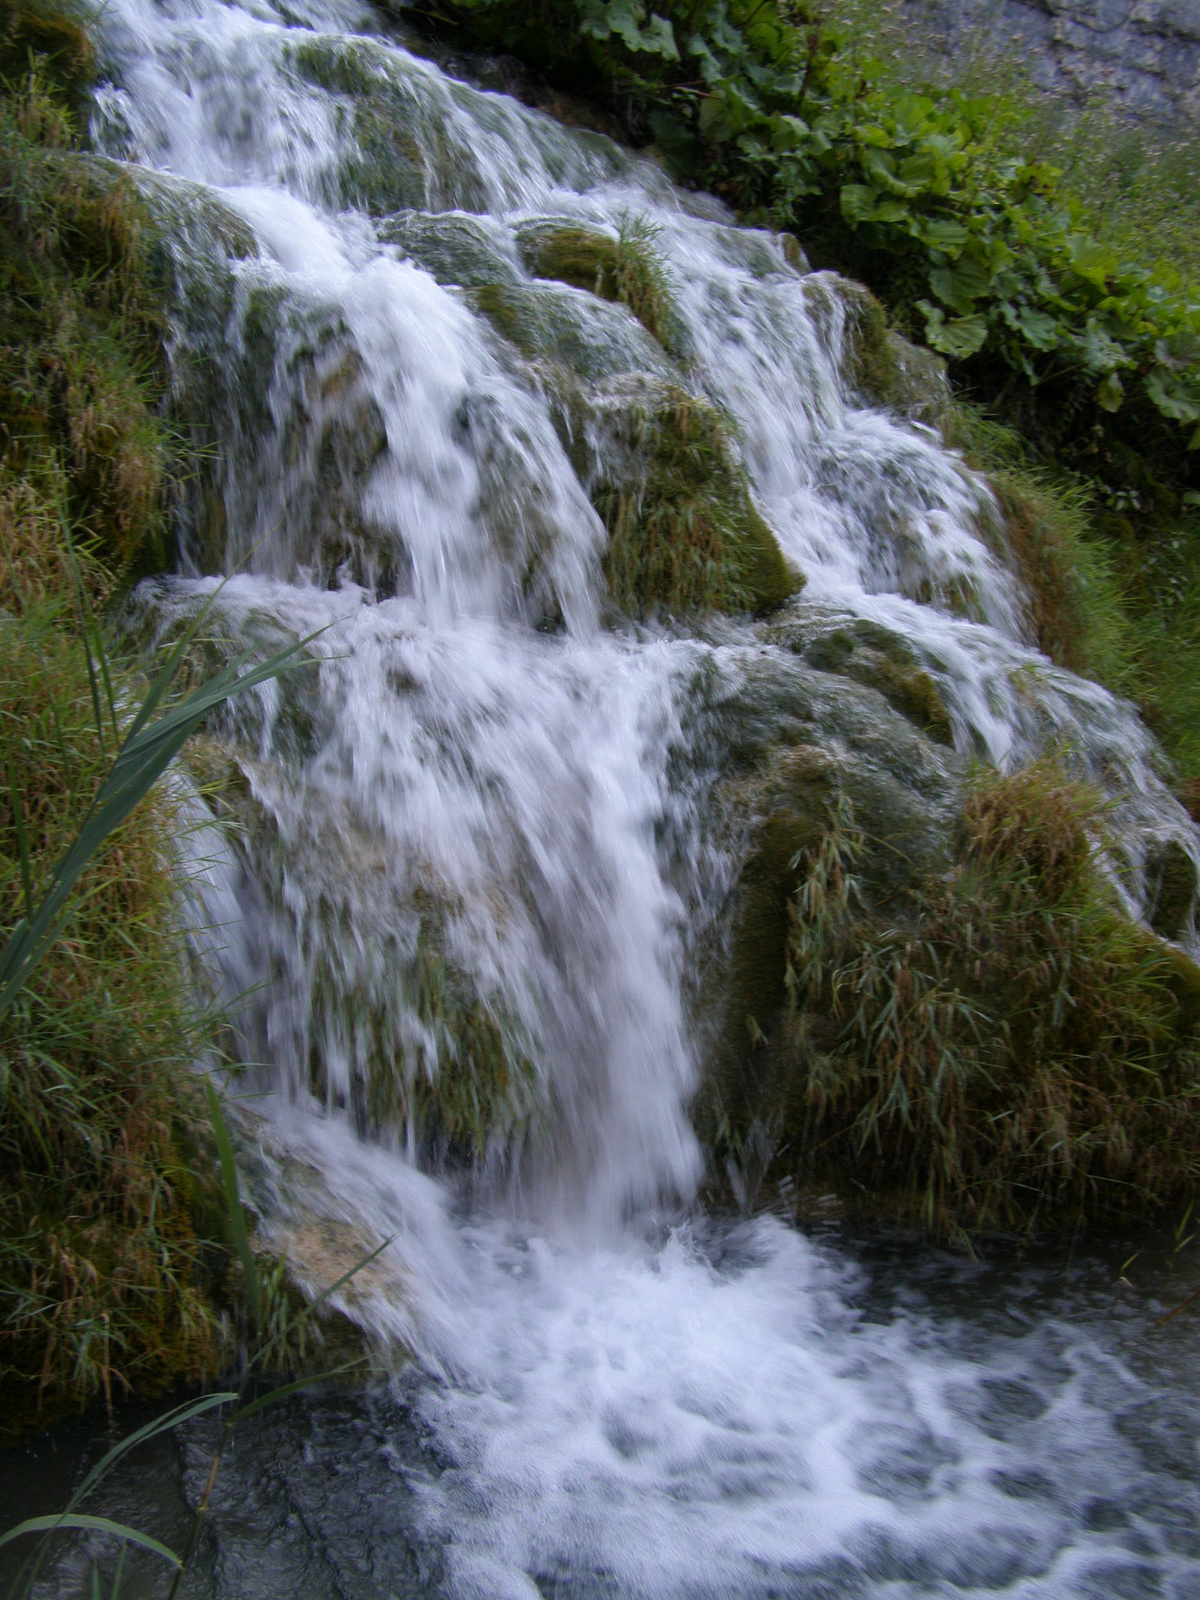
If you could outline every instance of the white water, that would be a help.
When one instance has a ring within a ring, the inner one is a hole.
[[[96,127],[114,155],[200,185],[253,229],[257,253],[214,262],[208,311],[180,308],[178,369],[208,359],[223,545],[193,528],[191,574],[146,595],[163,618],[212,591],[211,570],[237,571],[218,601],[222,632],[267,643],[322,629],[313,677],[276,686],[227,728],[258,825],[243,853],[211,866],[207,905],[230,991],[256,990],[244,1010],[245,1050],[269,1096],[256,1102],[267,1223],[314,1285],[382,1238],[393,1241],[343,1303],[382,1339],[414,1348],[431,1377],[412,1400],[450,1466],[419,1486],[421,1536],[446,1552],[444,1586],[452,1595],[1101,1595],[1119,1568],[1128,1593],[1195,1594],[1200,1563],[1148,1517],[1096,1532],[1083,1508],[1136,1482],[1145,1501],[1159,1480],[1122,1442],[1109,1415],[1138,1389],[1082,1338],[1068,1336],[1030,1417],[1005,1429],[980,1418],[983,1385],[1036,1367],[1037,1351],[1018,1340],[992,1345],[980,1366],[901,1319],[870,1325],[855,1311],[852,1275],[792,1230],[764,1220],[712,1247],[686,1218],[701,1162],[686,1112],[698,1065],[681,989],[690,936],[716,916],[738,868],[705,822],[713,704],[744,702],[760,679],[788,687],[788,654],[736,622],[701,637],[602,628],[601,525],[558,431],[541,375],[498,340],[462,290],[442,285],[395,241],[450,211],[500,281],[526,284],[515,235],[529,218],[560,217],[615,231],[629,213],[653,221],[695,362],[684,375],[623,311],[572,290],[553,291],[599,379],[636,371],[700,387],[734,414],[760,508],[808,582],[803,607],[878,621],[909,639],[945,693],[960,749],[1017,761],[1054,739],[1113,796],[1136,911],[1141,861],[1152,839],[1196,840],[1156,773],[1154,747],[1129,708],[1046,662],[1026,644],[1021,595],[978,535],[987,496],[929,432],[858,404],[840,375],[844,313],[832,282],[799,275],[770,237],[736,230],[715,204],[677,195],[651,164],[451,80],[394,45],[358,40],[354,83],[373,82],[408,186],[381,209],[410,208],[394,227],[347,206],[347,165],[358,159],[344,39],[377,22],[355,7],[112,0],[102,20],[116,86],[102,95]],[[414,989],[430,906],[443,950],[532,1063],[520,1127],[465,1193],[417,1168],[416,1138],[363,1139],[379,1057],[405,1086],[453,1068],[454,1046]],[[327,460],[334,426],[346,449],[373,432],[383,443],[357,482]],[[953,593],[971,595],[973,621],[948,609]]]

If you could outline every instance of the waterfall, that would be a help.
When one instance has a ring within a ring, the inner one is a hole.
[[[1107,1571],[1141,1571],[1179,1595],[1200,1569],[1163,1526],[1088,1525],[1083,1507],[1129,1475],[1163,1487],[1117,1426],[1137,1383],[1061,1329],[1032,1352],[1006,1332],[991,1377],[899,1316],[875,1323],[854,1309],[855,1274],[831,1252],[770,1218],[723,1231],[694,1211],[702,1156],[687,1113],[704,1052],[686,976],[738,873],[738,840],[712,822],[723,716],[769,725],[788,717],[805,668],[768,625],[735,616],[689,627],[616,618],[601,569],[608,537],[592,493],[629,448],[620,420],[665,405],[700,404],[731,420],[732,458],[802,591],[788,613],[820,627],[850,618],[903,637],[944,698],[957,751],[928,757],[940,782],[970,753],[1013,765],[1054,742],[1111,797],[1129,910],[1141,913],[1146,853],[1173,838],[1197,861],[1197,839],[1132,708],[1036,653],[1020,588],[989,539],[990,492],[919,418],[871,408],[848,376],[852,333],[845,289],[765,231],[740,228],[717,202],[675,189],[653,162],[444,74],[361,6],[336,0],[111,0],[99,22],[111,83],[98,95],[93,134],[172,221],[179,300],[172,333],[176,407],[213,441],[184,514],[180,573],[144,585],[136,600],[147,626],[166,630],[216,592],[212,648],[313,638],[312,664],[230,711],[202,751],[242,826],[234,843],[201,842],[205,939],[238,1010],[263,1231],[315,1287],[329,1252],[388,1247],[338,1303],[380,1340],[416,1353],[408,1404],[437,1441],[444,1467],[414,1489],[420,1535],[443,1553],[445,1592],[455,1595],[1099,1594]],[[651,239],[677,325],[659,342],[620,304],[534,274],[528,241],[551,226]],[[1020,1425],[989,1421],[988,1389],[1008,1364],[1033,1399]],[[838,742],[838,695],[807,675],[808,714]]]

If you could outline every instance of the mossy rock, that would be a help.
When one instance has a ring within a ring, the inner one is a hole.
[[[954,741],[952,720],[935,681],[921,665],[908,642],[885,627],[865,619],[852,618],[830,625],[814,627],[811,621],[783,623],[770,635],[775,642],[787,644],[815,669],[850,678],[867,688],[877,690],[893,708],[936,742],[951,747]]]
[[[391,74],[374,41],[314,34],[288,49],[291,64],[300,77],[344,101],[338,109],[341,134],[350,136],[358,152],[344,162],[336,177],[329,199],[343,205],[353,205],[376,217],[427,204],[436,183],[429,152],[436,148],[438,128],[428,126],[428,111],[403,81]]]
[[[217,250],[232,260],[246,260],[259,254],[258,242],[253,229],[237,211],[222,202],[210,188],[162,173],[140,170],[136,176],[138,191],[156,228],[175,249],[183,248],[188,257],[192,273],[202,271]],[[114,162],[109,164],[115,177],[125,170]]]
[[[770,611],[800,590],[804,578],[787,564],[772,531],[754,505],[730,420],[714,403],[674,385],[636,380],[591,391],[587,436],[597,457],[588,490],[611,535],[604,565],[610,593],[622,611],[643,616],[657,608],[676,614],[695,610]]]
[[[1178,949],[1127,918],[1097,855],[1105,849],[1102,797],[1046,757],[1008,774],[978,768],[970,774],[941,860],[921,856],[861,809],[839,771],[824,781],[840,788],[816,842],[812,799],[803,791],[788,869],[796,878],[786,911],[785,978],[777,1011],[740,1043],[746,1065],[722,1079],[722,1110],[733,1146],[758,1124],[777,1127],[789,1173],[835,1185],[844,1199],[887,1205],[938,1232],[1065,1224],[1187,1202],[1200,1176],[1200,1139],[1193,1108],[1200,1081],[1200,969]],[[877,876],[882,846],[894,845],[909,867],[889,884]],[[777,860],[782,849],[764,834]]]
[[[1179,939],[1194,930],[1198,882],[1196,868],[1190,855],[1179,841],[1171,839],[1155,846],[1148,855],[1145,866],[1147,893],[1146,921],[1155,932],[1166,939]]]
[[[679,375],[659,344],[620,306],[554,286],[492,284],[467,292],[467,301],[528,358],[561,366],[583,378],[595,381],[630,373],[648,374],[668,380]]]
[[[683,330],[674,313],[665,272],[653,246],[654,229],[634,222],[623,223],[616,237],[580,226],[548,221],[526,225],[517,237],[524,264],[533,277],[558,281],[608,301],[623,304],[660,345],[678,359],[687,359]]]
[[[780,1106],[775,1057],[767,1047],[785,1010],[789,909],[804,854],[817,848],[839,803],[848,799],[870,844],[858,876],[863,902],[881,906],[899,902],[922,877],[943,872],[949,863],[964,763],[920,732],[871,691],[851,682],[836,684],[800,660],[781,673],[777,657],[745,681],[736,702],[724,707],[719,735],[726,757],[738,764],[715,788],[714,799],[732,836],[744,840],[745,862],[731,897],[723,967],[709,977],[725,994],[699,1117],[710,1126],[724,1118],[737,1128],[777,1115]]]
[[[525,227],[518,235],[518,244],[524,265],[533,277],[552,279],[595,294],[612,301],[619,299],[616,277],[618,250],[617,240],[608,234],[578,226],[569,226],[548,222]]]
[[[376,225],[379,239],[397,245],[410,258],[443,285],[477,289],[495,285],[517,286],[522,279],[511,249],[498,238],[496,229],[486,220],[454,213],[432,214],[409,209],[384,218]]]
[[[890,326],[884,307],[865,286],[828,272],[808,276],[805,286],[812,306],[824,320],[830,318],[832,300],[840,301],[845,320],[842,349],[844,378],[869,403],[898,413],[907,419],[934,427],[950,402],[950,389],[945,362],[931,350],[912,344]]]

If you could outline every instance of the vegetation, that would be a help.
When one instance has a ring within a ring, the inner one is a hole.
[[[799,231],[811,256],[867,281],[906,325],[951,359],[959,376],[985,394],[1000,396],[1032,435],[1115,486],[1145,474],[1131,459],[1150,457],[1175,505],[1196,475],[1200,437],[1200,304],[1170,265],[1148,266],[1099,238],[1057,169],[996,137],[994,101],[956,90],[939,97],[906,93],[850,47],[852,34],[823,23],[817,7],[785,0],[589,0],[555,7],[541,0],[451,0],[428,11],[458,21],[477,40],[500,43],[565,81],[602,89],[626,111],[634,132],[655,138],[677,166],[728,197],[751,220]]]
[[[80,151],[73,111],[95,65],[81,12],[29,5],[6,8],[0,29],[0,179],[0,305],[7,342],[0,346],[0,923],[10,931],[0,954],[0,1409],[5,1432],[103,1392],[106,1400],[209,1372],[228,1352],[228,1328],[218,1309],[227,1269],[201,1097],[191,1070],[213,1033],[195,994],[178,913],[175,841],[181,825],[171,794],[149,791],[212,705],[282,669],[284,657],[245,672],[240,658],[181,700],[167,698],[181,646],[149,686],[134,664],[113,654],[97,617],[144,560],[162,561],[172,443],[157,409],[163,391],[161,281],[155,272],[155,229],[126,178]]]
[[[115,1573],[106,1574],[101,1559],[89,1561],[92,1593],[100,1595],[102,1582],[108,1577],[110,1600],[117,1600],[122,1590],[125,1548],[132,1545],[152,1552],[174,1570],[166,1600],[175,1600],[181,1582],[198,1551],[218,1473],[236,1427],[247,1418],[324,1378],[337,1377],[361,1366],[361,1356],[283,1384],[268,1381],[304,1358],[314,1321],[328,1303],[385,1249],[387,1242],[362,1257],[349,1270],[298,1307],[290,1303],[282,1285],[282,1263],[264,1275],[249,1237],[249,1222],[240,1195],[234,1154],[219,1100],[210,1080],[205,1080],[208,1109],[220,1171],[229,1243],[242,1271],[240,1309],[247,1333],[247,1352],[236,1388],[219,1391],[174,1407],[113,1445],[82,1479],[62,1512],[35,1516],[0,1533],[0,1546],[42,1535],[5,1592],[14,1599],[36,1595],[54,1536],[79,1532],[105,1535],[121,1547]],[[224,1412],[206,1483],[192,1516],[181,1555],[147,1532],[80,1509],[127,1452],[218,1408]]]
[[[167,437],[154,409],[160,391],[158,319],[146,269],[144,216],[129,186],[78,152],[73,110],[95,61],[81,19],[62,9],[7,8],[0,59],[9,78],[0,101],[0,488],[0,770],[0,916],[7,928],[30,916],[111,761],[118,732],[114,710],[133,685],[126,672],[104,678],[90,634],[94,614],[113,592],[116,572],[162,542]],[[0,1021],[0,1203],[6,1219],[0,1254],[0,1400],[6,1429],[102,1390],[106,1397],[212,1367],[222,1341],[208,1290],[212,1274],[195,1229],[204,1198],[190,1170],[198,1105],[183,1070],[198,1051],[203,1019],[183,1000],[182,963],[167,843],[173,822],[170,803],[161,799],[125,821],[97,855],[50,958],[30,977]]]
[[[1103,815],[1098,797],[1045,758],[1014,774],[976,773],[963,808],[952,873],[927,875],[891,903],[868,904],[855,875],[867,845],[845,800],[832,806],[824,837],[797,857],[798,883],[789,907],[786,1014],[776,1040],[772,1084],[781,1097],[793,1164],[808,1177],[846,1179],[891,1196],[940,1232],[1086,1218],[1187,1200],[1200,1176],[1200,1038],[1200,979],[1188,961],[1128,920],[1102,867]]]
[[[652,336],[673,354],[679,354],[680,333],[673,318],[669,290],[661,261],[653,247],[655,228],[640,218],[624,217],[616,239],[588,229],[555,225],[530,228],[521,239],[525,264],[535,276],[555,279],[625,305]]]
[[[592,497],[611,535],[603,561],[610,594],[627,613],[643,616],[658,607],[674,614],[698,609],[770,610],[799,588],[801,580],[788,569],[774,536],[753,505],[745,475],[735,455],[730,423],[712,403],[670,386],[640,403],[621,406],[618,422],[631,460],[630,474],[619,483],[604,479],[593,486]]]

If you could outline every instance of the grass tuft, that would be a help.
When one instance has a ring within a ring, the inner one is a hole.
[[[925,881],[887,912],[863,904],[855,874],[866,846],[845,803],[832,811],[824,837],[797,860],[801,880],[789,906],[788,1013],[781,1050],[792,1097],[789,1114],[809,1176],[840,1177],[890,1195],[939,1233],[1082,1220],[1176,1203],[1192,1195],[1200,1176],[1200,1049],[1194,1032],[1200,975],[1185,958],[1126,918],[1100,865],[1105,843],[1102,803],[1094,792],[1068,779],[1050,757],[1012,774],[978,773],[966,798],[952,875]]]

